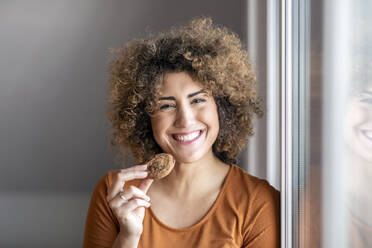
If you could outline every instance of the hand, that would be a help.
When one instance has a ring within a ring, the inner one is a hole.
[[[108,188],[107,199],[110,207],[118,220],[120,224],[120,233],[122,233],[129,237],[138,237],[142,234],[143,226],[143,220],[145,212],[145,207],[150,207],[150,199],[146,194],[153,181],[152,179],[145,179],[147,176],[147,165],[138,165],[127,169],[123,169],[115,175],[112,185]],[[140,179],[142,178],[144,179],[139,186],[140,187],[131,186],[124,190],[123,190],[125,182],[135,179]]]

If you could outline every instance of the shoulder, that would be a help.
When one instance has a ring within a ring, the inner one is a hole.
[[[232,189],[239,187],[239,191],[241,193],[231,193],[239,196],[239,205],[242,206],[242,228],[241,232],[244,242],[244,247],[278,247],[280,230],[280,193],[265,180],[251,175],[235,165],[233,168],[235,172],[231,181]],[[230,190],[233,191],[238,191],[238,190]]]
[[[244,216],[246,223],[251,223],[253,219],[255,219],[257,213],[261,213],[260,218],[266,219],[266,217],[270,216],[275,219],[280,213],[280,193],[265,180],[251,175],[242,169],[235,165],[231,165],[233,166],[228,189],[227,197],[231,202],[235,202],[240,208]]]
[[[232,173],[230,180],[233,187],[234,188],[238,188],[248,195],[257,197],[257,193],[261,197],[279,197],[279,192],[265,180],[254,176],[248,173],[241,168],[236,165],[232,165]]]

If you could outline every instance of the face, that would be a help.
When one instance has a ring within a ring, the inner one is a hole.
[[[361,93],[351,98],[350,100],[347,119],[346,131],[348,142],[351,147],[355,152],[357,154],[366,160],[372,162],[372,87],[369,87],[361,92]]]
[[[177,162],[184,163],[189,163],[194,162],[209,156],[213,156],[212,146],[218,135],[219,129],[219,125],[217,107],[213,97],[204,90],[201,84],[195,81],[186,73],[182,72],[176,73],[165,73],[163,80],[163,84],[161,88],[158,108],[155,113],[151,116],[151,124],[155,140],[165,153],[173,154]]]

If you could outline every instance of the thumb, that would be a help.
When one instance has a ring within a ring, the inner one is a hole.
[[[154,180],[152,179],[144,179],[139,186],[139,190],[140,188],[144,193],[148,193],[147,192],[151,185]]]

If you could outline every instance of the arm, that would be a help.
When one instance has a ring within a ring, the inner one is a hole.
[[[106,200],[106,196],[108,180],[108,175],[105,175],[97,184],[92,195],[86,219],[83,247],[85,248],[100,247],[111,247],[117,236],[119,231],[119,225],[112,212]]]
[[[135,237],[129,238],[124,234],[119,233],[119,234],[116,239],[112,247],[113,248],[137,248],[140,238],[141,237]]]
[[[147,172],[144,174],[144,166],[134,166],[134,167],[117,171],[111,178],[109,173],[99,181],[93,193],[87,216],[84,238],[84,243],[83,247],[137,247],[142,231],[142,224],[145,208],[150,206],[149,199],[146,193],[152,182],[151,178],[144,180],[140,183],[139,188],[134,186],[124,187],[125,181],[130,181],[134,179],[143,178],[147,176]]]
[[[244,227],[243,234],[244,243],[243,248],[280,248],[280,194],[265,181],[260,184],[252,200],[250,208]]]

